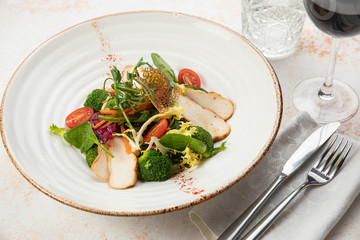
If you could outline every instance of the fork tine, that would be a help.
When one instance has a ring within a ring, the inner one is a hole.
[[[318,168],[323,160],[330,150],[334,144],[338,137],[338,135],[336,135],[332,141],[324,152],[319,159],[314,165],[315,168]]]
[[[338,163],[335,169],[334,169],[329,177],[332,178],[335,176],[340,169],[348,155],[348,154],[350,151],[353,145],[352,143],[351,143],[346,151],[344,155]]]
[[[322,171],[327,175],[328,175],[331,170],[334,166],[340,157],[343,152],[344,152],[345,148],[348,143],[349,142],[346,142],[336,156],[335,159],[330,162],[328,161],[329,162],[328,165],[325,170]],[[338,148],[337,148],[335,152],[334,150],[334,155],[337,152]]]
[[[326,160],[321,167],[318,167],[318,169],[319,171],[323,171],[330,161],[334,156],[337,151],[342,143],[344,139],[342,138],[335,148],[331,153],[329,157]]]

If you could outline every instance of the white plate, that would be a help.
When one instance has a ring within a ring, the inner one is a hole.
[[[92,212],[113,215],[143,215],[167,212],[197,204],[222,192],[246,176],[265,154],[276,136],[282,116],[282,98],[279,84],[275,72],[263,55],[238,34],[222,26],[204,19],[176,13],[160,12],[136,12],[107,16],[87,21],[65,30],[44,43],[29,55],[19,67],[8,84],[2,101],[1,130],[3,142],[11,160],[24,177],[45,194],[67,205]],[[150,52],[155,52],[162,56],[172,67],[176,73],[182,68],[187,67],[199,73],[204,89],[215,91],[232,100],[235,105],[235,113],[228,122],[231,126],[232,132],[227,139],[227,150],[191,169],[181,173],[174,178],[164,182],[137,182],[135,187],[124,190],[115,190],[108,187],[107,183],[97,179],[84,160],[84,156],[59,137],[49,133],[48,127],[53,123],[64,127],[64,118],[72,111],[82,105],[88,93],[95,88],[100,87],[109,72],[109,66],[116,65],[120,69],[128,64],[134,64],[142,57],[150,62]]]

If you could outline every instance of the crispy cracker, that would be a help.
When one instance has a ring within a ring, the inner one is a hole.
[[[159,69],[154,69],[146,68],[141,77],[138,73],[137,76],[140,80],[140,82],[152,103],[160,113],[166,112],[177,100],[180,94],[180,89],[176,86],[171,87],[170,81],[163,71]]]

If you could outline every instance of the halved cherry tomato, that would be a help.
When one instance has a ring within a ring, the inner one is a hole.
[[[77,109],[68,115],[65,120],[65,123],[68,128],[72,128],[80,124],[85,122],[90,121],[91,118],[94,112],[94,110],[90,107],[84,107]]]
[[[150,142],[152,136],[159,138],[166,133],[168,126],[168,121],[165,119],[161,119],[149,130],[143,139],[144,142]]]
[[[181,70],[178,75],[178,79],[179,83],[188,85],[190,86],[199,87],[201,86],[201,82],[199,77],[195,72],[190,69],[187,69],[185,68]]]

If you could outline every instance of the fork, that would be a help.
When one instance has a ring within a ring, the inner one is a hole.
[[[259,239],[272,224],[276,219],[285,207],[294,199],[297,194],[306,188],[310,186],[315,186],[324,185],[329,182],[336,176],[348,155],[349,152],[353,144],[348,141],[344,144],[342,144],[344,140],[343,137],[330,153],[330,151],[337,139],[337,135],[324,152],[319,159],[310,170],[307,175],[306,181],[302,184],[287,197],[281,202],[270,212],[255,226],[244,236],[243,240],[252,240]]]

